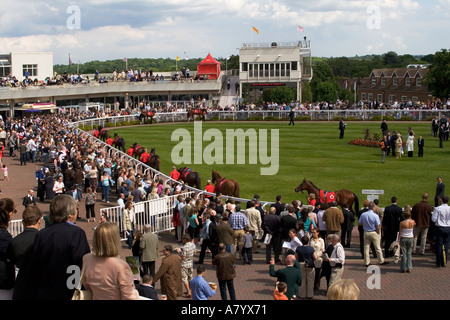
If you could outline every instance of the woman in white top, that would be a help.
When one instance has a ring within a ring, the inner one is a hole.
[[[291,240],[290,243],[291,250],[295,251],[297,247],[302,246],[302,244],[300,240],[297,235],[297,231],[295,229],[291,229],[290,231],[289,229],[289,236]]]
[[[56,195],[60,195],[64,193],[65,191],[65,186],[63,182],[63,178],[61,176],[59,177],[58,177],[57,181],[54,182],[53,190],[55,194]]]
[[[416,225],[415,221],[411,219],[411,209],[409,205],[407,205],[404,210],[403,216],[405,220],[400,223],[399,232],[399,239],[402,256],[401,254],[401,272],[403,273],[407,272],[410,273],[412,269],[412,260],[411,253],[412,255],[413,238],[414,240],[413,234],[413,230],[415,225]]]
[[[314,262],[315,264],[315,272],[314,291],[319,290],[321,277],[320,276],[322,264],[322,257],[324,250],[325,252],[325,246],[324,241],[320,236],[319,231],[316,227],[315,229],[311,230],[310,246],[314,248],[317,258]]]

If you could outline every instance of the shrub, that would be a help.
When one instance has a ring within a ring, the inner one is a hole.
[[[267,116],[263,119],[266,121],[279,121],[280,119],[279,117],[273,116]]]
[[[410,116],[403,116],[398,120],[403,121],[413,121],[413,118]]]
[[[252,116],[248,117],[248,120],[251,121],[262,121],[263,119],[263,117],[261,116]]]
[[[387,121],[395,121],[396,120],[394,116],[384,116],[383,119]]]
[[[93,129],[94,128],[90,125],[83,125],[79,126],[80,129],[84,131],[89,131]]]
[[[382,116],[380,115],[377,115],[373,116],[373,121],[382,121]]]
[[[115,124],[111,122],[112,123],[106,123],[104,127],[115,127],[116,125]]]
[[[297,121],[311,121],[311,117],[309,116],[299,116],[294,119]]]
[[[343,119],[343,117],[341,116],[334,116],[332,119],[332,121],[339,121]]]

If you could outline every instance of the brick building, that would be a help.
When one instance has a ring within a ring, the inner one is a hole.
[[[423,82],[423,80],[428,71],[426,67],[411,67],[407,68],[396,68],[374,69],[369,76],[362,78],[357,86],[359,97],[363,102],[371,102],[376,101],[380,103],[391,105],[396,101],[399,103],[417,102],[426,103],[432,100],[432,94]]]

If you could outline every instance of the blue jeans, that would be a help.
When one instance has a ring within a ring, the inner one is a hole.
[[[235,253],[234,252],[233,248],[234,250],[233,244],[229,244],[227,245],[226,246],[226,251],[231,253]]]
[[[109,196],[110,186],[102,186],[102,200],[105,200],[107,203],[109,200]]]
[[[412,249],[414,241],[414,238],[401,238],[400,243],[402,257],[401,255],[401,271],[413,270],[412,269]]]
[[[447,260],[448,248],[450,241],[450,227],[442,227],[436,226],[435,231],[436,253],[436,265],[441,267],[446,265]],[[445,253],[445,257],[444,258],[443,253]]]

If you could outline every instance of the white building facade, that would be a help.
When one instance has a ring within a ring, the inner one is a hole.
[[[19,81],[23,81],[26,77],[27,74],[30,79],[44,80],[48,77],[53,77],[53,52],[14,52],[7,54],[0,54],[0,76],[2,77],[10,75],[15,76]]]
[[[240,92],[240,98],[242,98],[242,88],[243,84],[249,84],[249,95],[258,94],[262,94],[264,88],[274,88],[280,86],[288,86],[296,89],[298,102],[302,100],[302,84],[306,81],[311,81],[312,77],[311,50],[310,41],[305,38],[304,41],[300,41],[285,43],[259,43],[243,44],[239,52],[239,56],[240,68],[239,72]]]

